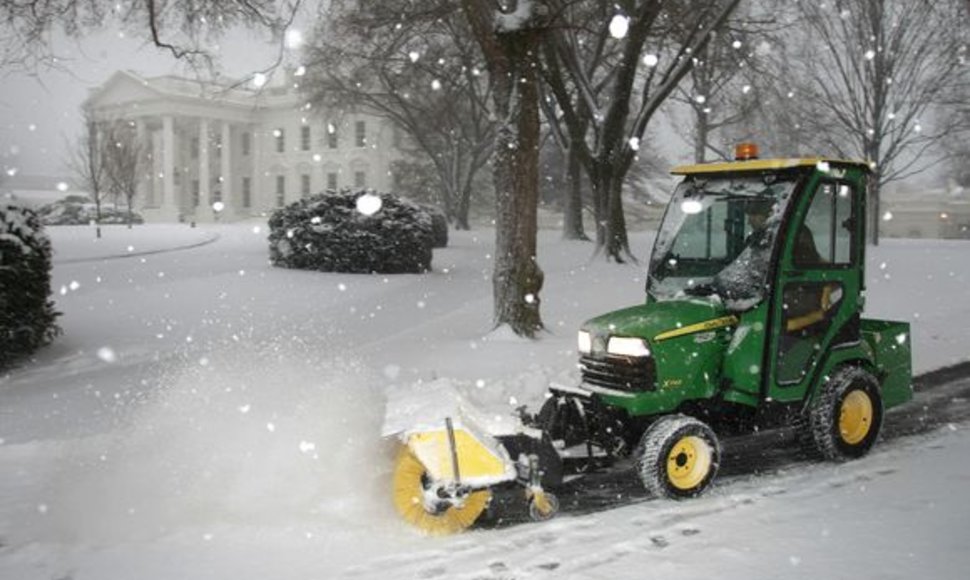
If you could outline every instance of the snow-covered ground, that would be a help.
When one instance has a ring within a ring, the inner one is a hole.
[[[840,465],[796,463],[775,474],[725,477],[709,496],[688,503],[642,502],[589,515],[565,515],[551,522],[472,532],[445,539],[420,537],[397,520],[389,506],[388,477],[392,449],[379,438],[387,391],[429,382],[459,388],[487,408],[499,410],[538,402],[547,383],[575,381],[575,330],[585,318],[642,300],[643,268],[590,261],[591,245],[562,241],[554,230],[541,233],[540,262],[546,273],[542,307],[548,332],[534,342],[490,331],[492,231],[452,232],[450,247],[435,251],[434,271],[426,275],[361,276],[283,270],[269,266],[264,223],[191,229],[187,226],[109,227],[97,242],[90,228],[51,228],[56,253],[53,285],[64,335],[28,363],[0,377],[0,579],[335,578],[694,578],[698,577],[963,578],[969,565],[970,502],[960,500],[970,478],[970,431],[961,423],[937,433],[889,442],[861,461]],[[913,324],[914,365],[919,373],[970,358],[969,242],[888,240],[869,252],[868,312],[870,316],[907,319]],[[633,233],[633,246],[646,258],[653,234]]]

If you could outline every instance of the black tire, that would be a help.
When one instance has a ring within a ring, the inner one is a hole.
[[[662,417],[654,422],[644,433],[635,451],[636,469],[642,483],[648,492],[655,497],[682,499],[698,496],[709,488],[716,476],[722,451],[717,436],[709,426],[697,419],[679,414]]]
[[[824,382],[818,395],[802,424],[800,438],[807,447],[825,459],[836,461],[844,461],[861,457],[869,452],[877,440],[883,420],[883,405],[877,379],[865,369],[857,366],[846,366],[838,369]]]

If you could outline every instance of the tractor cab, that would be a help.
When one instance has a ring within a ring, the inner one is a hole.
[[[752,160],[675,168],[684,178],[674,192],[653,247],[647,286],[647,308],[664,310],[675,318],[672,329],[662,329],[654,338],[666,331],[683,333],[693,320],[681,320],[686,304],[706,302],[730,334],[731,357],[724,361],[723,376],[731,385],[728,399],[755,406],[768,400],[778,403],[802,400],[810,383],[813,366],[833,341],[859,340],[864,285],[864,202],[868,167],[861,163],[814,159]],[[694,336],[695,343],[706,336]]]

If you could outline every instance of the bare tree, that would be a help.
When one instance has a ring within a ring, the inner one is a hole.
[[[127,221],[128,227],[132,228],[133,216],[133,200],[137,192],[138,183],[145,160],[146,151],[143,143],[141,143],[131,122],[117,121],[105,124],[103,150],[106,178],[108,190],[112,195],[123,197],[126,203],[128,217]]]
[[[462,0],[462,6],[473,34],[480,47],[488,69],[494,114],[497,121],[493,173],[496,201],[496,241],[493,279],[494,319],[496,326],[507,324],[518,335],[532,337],[543,327],[539,307],[544,274],[537,263],[537,218],[539,150],[540,143],[538,53],[541,39],[546,30],[545,16],[549,10],[545,3],[519,0],[504,10],[499,3],[488,0]]]
[[[758,48],[764,42],[774,41],[789,23],[780,19],[772,2],[739,6],[731,18],[704,49],[692,57],[694,65],[688,76],[689,83],[682,83],[675,92],[673,98],[687,107],[693,117],[694,162],[705,163],[710,153],[721,159],[729,159],[731,155],[732,133],[736,133],[735,127],[746,123],[761,108],[762,103],[753,97],[753,85],[768,72],[766,58]]]
[[[400,147],[411,152],[414,158],[431,162],[440,184],[443,209],[458,229],[468,229],[470,200],[476,176],[485,166],[492,153],[495,123],[490,110],[487,76],[481,66],[481,55],[457,3],[451,0],[435,0],[416,4],[405,0],[394,0],[371,5],[338,0],[332,3],[328,18],[321,23],[307,51],[307,74],[300,86],[314,102],[339,109],[364,108],[388,119],[405,132],[410,139],[401,140]]]
[[[800,1],[798,16],[805,26],[804,51],[796,60],[798,77],[806,79],[795,102],[804,105],[803,122],[812,127],[820,144],[830,155],[867,159],[873,170],[870,194],[870,234],[872,243],[879,243],[880,190],[886,183],[920,172],[924,154],[955,128],[945,117],[950,86],[959,78],[960,56],[965,51],[967,20],[963,6],[951,0],[837,0],[824,9],[816,2]]]
[[[693,56],[703,52],[715,31],[721,28],[741,0],[679,2],[654,0],[627,0],[608,7],[613,16],[588,23],[584,10],[576,10],[570,0],[549,0],[553,7],[552,32],[546,36],[543,63],[546,79],[567,124],[571,145],[576,148],[593,186],[597,251],[603,252],[607,259],[622,262],[631,258],[621,197],[624,179],[635,159],[648,123],[694,65]]]
[[[209,42],[228,29],[240,26],[268,31],[279,42],[280,50],[275,67],[282,58],[284,32],[299,12],[303,0],[138,0],[124,3],[106,0],[0,0],[0,73],[15,70],[32,71],[39,67],[60,67],[70,62],[70,56],[53,52],[50,40],[53,33],[62,32],[71,37],[80,37],[92,31],[120,27],[144,37],[155,46],[196,69],[212,72],[214,63],[208,47]]]
[[[106,156],[106,137],[101,126],[97,121],[90,110],[84,110],[84,129],[82,134],[77,140],[76,146],[70,149],[68,164],[78,181],[88,191],[90,199],[95,205],[96,238],[101,238],[101,210],[103,201],[108,192],[108,162]]]

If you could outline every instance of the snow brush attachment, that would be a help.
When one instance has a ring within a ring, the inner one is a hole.
[[[398,512],[407,523],[430,535],[446,535],[459,532],[469,527],[477,520],[488,504],[491,498],[490,490],[469,491],[460,496],[456,494],[453,498],[442,488],[435,486],[429,477],[427,469],[407,447],[401,447],[395,465],[393,484],[393,502]]]
[[[430,535],[445,535],[459,532],[471,526],[486,508],[491,498],[490,486],[515,479],[516,471],[505,450],[493,440],[476,437],[466,425],[455,425],[449,417],[442,428],[410,433],[398,454],[393,475],[393,502],[397,511],[407,523]]]

